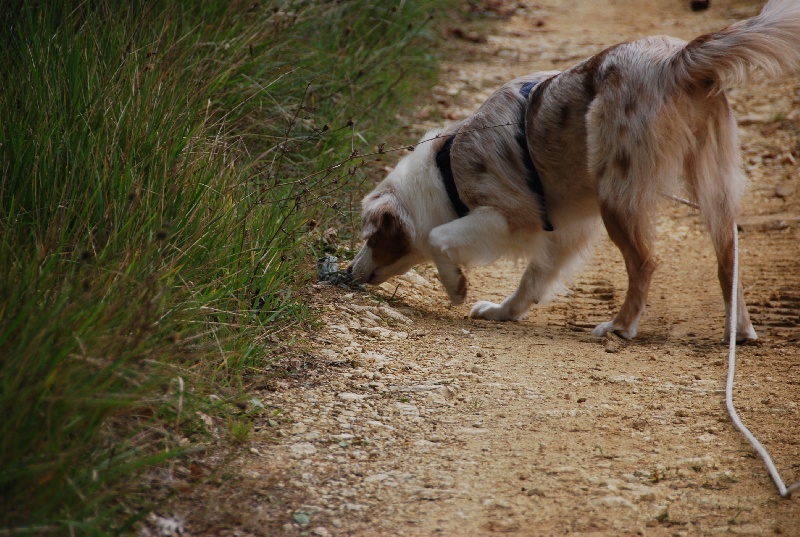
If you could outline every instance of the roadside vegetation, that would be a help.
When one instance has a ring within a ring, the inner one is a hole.
[[[434,17],[445,0],[224,2],[214,0],[98,2],[3,2],[0,17],[0,369],[0,534],[102,534],[130,532],[148,511],[151,499],[143,476],[171,459],[201,448],[208,435],[200,416],[215,416],[227,423],[230,443],[246,437],[251,413],[264,411],[241,387],[285,350],[284,332],[314,320],[298,291],[314,274],[314,261],[325,245],[308,238],[311,230],[335,224],[346,229],[374,162],[353,158],[392,140],[396,112],[436,78]]]

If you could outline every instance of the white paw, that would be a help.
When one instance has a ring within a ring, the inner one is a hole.
[[[753,341],[758,339],[757,334],[751,324],[746,330],[737,332],[737,342]]]
[[[751,324],[750,326],[743,330],[741,329],[737,330],[736,341],[737,344],[745,344],[745,343],[757,340],[758,338],[757,334]],[[730,339],[730,334],[728,329],[726,329],[722,342],[724,344],[728,344]]]
[[[618,329],[614,327],[614,321],[607,321],[596,326],[592,332],[595,337],[602,337],[607,334],[612,333],[624,339],[629,340],[633,338],[636,334],[636,330],[628,330]]]
[[[517,320],[507,313],[502,306],[488,301],[478,301],[472,308],[470,314],[471,318],[498,321],[508,321]]]
[[[613,332],[613,321],[609,321],[600,324],[595,327],[592,332],[593,336],[598,337],[602,337],[609,333]]]

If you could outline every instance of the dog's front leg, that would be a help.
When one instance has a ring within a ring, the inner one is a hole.
[[[484,301],[476,302],[471,311],[471,317],[496,321],[516,321],[522,319],[533,305],[538,304],[549,299],[554,289],[564,274],[568,274],[578,266],[588,252],[588,246],[596,235],[597,223],[594,219],[585,219],[561,226],[559,230],[554,232],[542,232],[528,238],[529,256],[530,260],[521,278],[518,288],[500,304]]]
[[[540,302],[546,295],[551,287],[556,273],[551,266],[544,266],[537,260],[532,260],[527,266],[523,274],[518,288],[500,304],[484,301],[477,302],[473,307],[470,313],[471,318],[483,319],[495,321],[516,321],[522,319],[532,306]]]
[[[452,303],[457,305],[463,303],[466,298],[468,283],[462,267],[490,263],[503,254],[503,249],[508,240],[508,224],[504,217],[491,208],[483,207],[471,211],[468,215],[433,229],[429,236],[430,251],[439,273],[440,279]]]

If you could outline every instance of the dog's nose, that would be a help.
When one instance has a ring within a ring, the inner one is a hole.
[[[352,277],[352,265],[348,265],[347,269],[346,270],[346,274],[350,277]]]

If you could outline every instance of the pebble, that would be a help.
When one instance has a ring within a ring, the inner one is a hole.
[[[608,497],[599,498],[594,500],[590,502],[593,506],[600,508],[619,507],[626,507],[632,510],[637,510],[637,507],[633,503],[626,499],[620,496],[606,496]]]
[[[394,405],[400,414],[404,416],[419,417],[419,410],[416,405],[403,403],[398,402]]]
[[[365,483],[371,483],[380,482],[385,480],[389,478],[389,475],[385,473],[379,473],[366,477],[364,480]]]
[[[776,197],[783,198],[787,198],[793,196],[796,190],[794,186],[791,183],[787,182],[776,187],[775,192]]]
[[[379,312],[394,320],[406,324],[413,324],[413,321],[404,315],[390,307],[386,306],[382,306],[379,308]]]
[[[293,518],[295,522],[301,525],[305,525],[309,524],[310,520],[309,514],[301,512],[299,512],[294,514]]]
[[[453,399],[456,395],[456,391],[453,387],[449,386],[440,386],[436,388],[436,393],[442,397],[447,400]]]
[[[606,338],[605,347],[605,352],[610,353],[616,353],[620,352],[620,344],[617,338],[613,334],[608,334]]]
[[[351,402],[356,401],[361,401],[370,397],[369,395],[359,394],[348,392],[342,392],[337,395],[338,398],[342,400]]]
[[[380,421],[376,420],[367,420],[366,424],[376,428],[384,428],[388,430],[393,431],[395,430],[395,428]]]
[[[295,435],[299,435],[307,432],[308,428],[306,424],[302,422],[294,423],[290,430],[291,434]]]
[[[299,442],[301,443],[296,443],[290,446],[290,450],[295,456],[312,455],[316,453],[317,451],[316,447],[312,444],[307,442]]]

